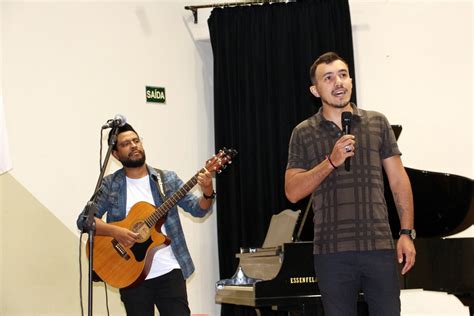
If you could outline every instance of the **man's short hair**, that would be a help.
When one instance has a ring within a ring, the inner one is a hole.
[[[316,70],[317,66],[324,63],[325,64],[329,64],[337,60],[341,60],[343,62],[348,66],[348,63],[341,57],[336,53],[334,52],[327,52],[318,57],[315,61],[310,68],[310,77],[312,84],[316,84]]]
[[[118,127],[117,136],[123,132],[132,131],[138,136],[138,134],[130,124],[126,123],[122,126]],[[111,129],[108,136],[108,144],[110,144],[112,133],[111,133],[113,129]],[[113,150],[117,150],[117,144],[116,141],[112,148]]]

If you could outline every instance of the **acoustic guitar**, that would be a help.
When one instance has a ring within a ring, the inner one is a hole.
[[[125,247],[112,237],[95,235],[94,240],[94,251],[93,270],[105,283],[117,288],[133,287],[145,279],[150,269],[154,255],[157,250],[170,244],[171,240],[161,232],[161,227],[164,222],[167,212],[197,184],[198,173],[206,171],[219,173],[229,164],[237,153],[234,149],[228,149],[224,148],[206,162],[205,167],[198,172],[177,191],[168,198],[158,207],[146,202],[139,202],[132,206],[126,219],[109,224],[126,228],[140,235],[133,247]],[[87,255],[89,258],[89,242],[86,246]]]

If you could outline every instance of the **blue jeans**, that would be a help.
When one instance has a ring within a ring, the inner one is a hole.
[[[158,308],[161,316],[190,316],[190,311],[188,304],[186,286],[186,282],[183,277],[182,273],[180,269],[176,269],[164,275],[152,279],[146,280],[135,287],[131,288],[120,289],[121,299],[125,306],[127,316],[154,316],[154,305]]]
[[[346,252],[314,256],[315,273],[319,283],[325,316],[357,316],[357,302],[359,293],[362,292],[369,308],[369,316],[400,316],[400,288],[395,250],[378,250],[380,251]]]

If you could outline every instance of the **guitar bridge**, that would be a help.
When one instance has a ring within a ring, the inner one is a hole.
[[[125,259],[128,260],[130,259],[130,257],[123,246],[116,240],[114,239],[112,239],[113,248],[117,251],[120,256]]]

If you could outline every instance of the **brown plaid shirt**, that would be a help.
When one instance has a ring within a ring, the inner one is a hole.
[[[313,206],[314,216],[314,254],[324,254],[346,251],[363,251],[387,249],[393,249],[394,245],[388,220],[387,208],[385,203],[382,164],[383,159],[396,155],[401,155],[392,129],[386,117],[381,113],[359,109],[353,104],[353,111],[351,134],[355,135],[356,145],[355,155],[351,160],[351,168],[349,172],[345,170],[343,164],[329,175],[314,192]],[[342,136],[342,131],[332,122],[327,120],[322,116],[322,108],[316,114],[296,126],[290,139],[287,169],[294,168],[311,169],[323,161],[326,155],[330,154],[336,141]]]

